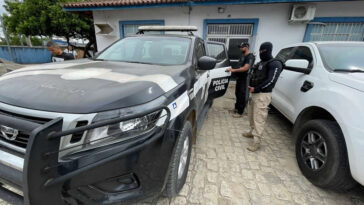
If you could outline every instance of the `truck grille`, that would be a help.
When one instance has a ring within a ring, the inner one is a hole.
[[[0,132],[0,136],[1,136],[0,140],[13,145],[20,147],[25,149],[27,145],[30,135],[22,133],[19,133],[15,140],[10,140],[6,139]]]
[[[14,140],[8,139],[0,132],[0,141],[4,142],[8,144],[14,145],[21,148],[25,149],[28,143],[30,135],[30,133],[27,133],[19,132],[17,136]],[[50,119],[41,118],[35,117],[27,116],[9,112],[8,111],[0,110],[0,115],[5,115],[7,116],[16,118],[33,122],[42,125],[52,120]]]
[[[40,124],[44,124],[52,120],[53,119],[49,119],[36,117],[27,116],[14,113],[9,112],[2,110],[0,110],[0,115],[4,115],[17,118],[29,121]]]

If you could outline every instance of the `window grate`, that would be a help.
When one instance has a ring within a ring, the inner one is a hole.
[[[207,38],[208,41],[220,42],[221,43],[226,43],[226,40],[228,39],[224,38]]]
[[[207,27],[207,35],[206,37],[208,41],[212,41],[217,42],[224,43],[228,49],[230,59],[238,59],[241,54],[241,52],[237,46],[239,45],[243,42],[250,42],[252,35],[253,37],[253,32],[254,24],[208,24]]]
[[[243,36],[252,36],[253,28],[253,24],[208,24],[207,27],[207,35],[210,36],[228,36],[232,35]]]
[[[363,41],[364,39],[364,23],[326,23],[323,25],[314,25],[310,34],[310,41]]]

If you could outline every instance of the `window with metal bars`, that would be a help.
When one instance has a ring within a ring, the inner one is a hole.
[[[126,24],[128,25],[123,25],[124,27],[124,35],[125,37],[129,36],[134,35],[138,32],[138,28],[141,26],[156,26],[156,24],[153,25],[149,24],[139,24],[141,25],[135,24]],[[148,34],[160,34],[163,32],[155,31],[148,31]]]
[[[225,43],[227,48],[228,48],[228,52],[230,59],[237,59],[240,57],[241,53],[238,47],[237,46],[244,42],[250,42],[251,39],[253,35],[253,32],[254,24],[247,23],[225,24],[227,23],[220,24],[210,23],[212,24],[207,24],[207,28],[206,39],[209,41],[213,41],[223,43]]]
[[[164,25],[164,20],[139,20],[135,21],[120,21],[119,24],[120,33],[120,37],[125,37],[129,36],[134,35],[138,32],[138,27],[143,26],[149,26]],[[160,34],[164,32],[162,32],[150,31],[152,32],[148,32],[148,34]]]
[[[313,25],[310,35],[309,41],[363,41],[364,39],[364,23],[325,23],[321,24],[317,24]]]

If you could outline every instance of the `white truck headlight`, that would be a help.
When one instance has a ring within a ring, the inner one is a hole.
[[[85,143],[85,148],[92,146],[100,146],[122,141],[130,139],[138,136],[151,130],[158,124],[156,123],[160,124],[160,120],[166,119],[162,116],[164,112],[160,111],[157,111],[141,117],[132,119],[118,123],[105,126],[89,130],[86,136]],[[98,114],[93,121],[93,123],[101,122],[107,120],[114,119],[120,117],[120,110],[116,111],[111,111]]]

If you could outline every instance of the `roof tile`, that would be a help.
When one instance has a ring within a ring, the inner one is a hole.
[[[189,1],[190,0],[91,0],[93,1],[74,2],[65,4],[62,6],[66,8],[77,7],[99,7],[118,6],[124,6],[143,5],[147,5],[166,4],[181,3],[185,3]]]

